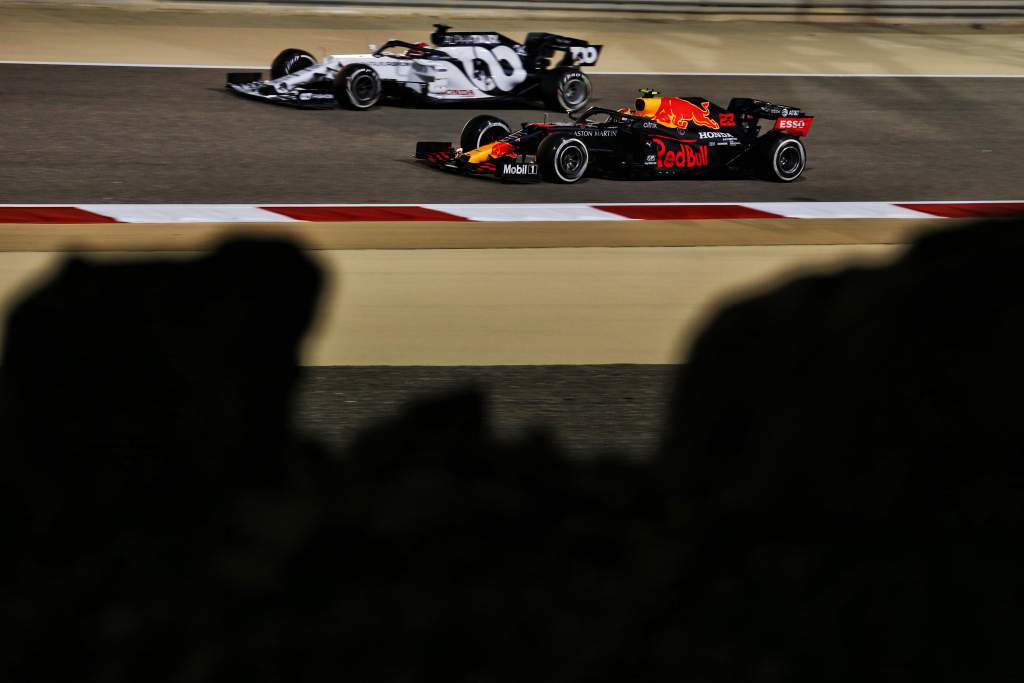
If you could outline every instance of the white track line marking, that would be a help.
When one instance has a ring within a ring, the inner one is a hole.
[[[276,205],[210,204],[0,204],[0,222],[6,216],[24,216],[23,209],[81,210],[126,223],[194,223],[294,222],[332,220],[329,216],[302,218],[302,208],[324,207],[341,209],[356,207],[361,220],[376,221],[395,220],[393,207],[410,207],[436,211],[478,222],[509,221],[638,221],[655,219],[659,215],[674,215],[671,210],[664,212],[624,211],[625,216],[612,210],[616,207],[697,207],[720,206],[728,210],[711,213],[721,219],[750,217],[743,210],[753,209],[788,219],[932,219],[942,217],[942,211],[914,210],[919,205],[949,206],[954,210],[948,215],[981,218],[991,212],[970,210],[970,206],[1007,205],[1006,211],[995,211],[993,215],[1024,214],[1024,200],[985,200],[981,201],[837,202],[633,203],[461,204],[280,204]],[[274,211],[274,207],[295,210],[296,219]],[[683,211],[676,212],[681,220],[696,212]],[[444,217],[428,217],[413,220],[445,220]],[[12,222],[34,222],[30,216]]]
[[[423,207],[463,217],[475,221],[532,221],[629,220],[627,219],[598,209],[588,204],[485,204],[481,205],[467,204],[427,204]]]
[[[800,77],[833,78],[938,78],[1020,79],[1024,78],[1024,74],[920,74],[908,73],[898,74],[876,73],[803,73],[777,72],[674,72],[652,71],[593,71],[587,70],[587,74],[606,76],[656,76],[709,77]],[[0,60],[0,64],[20,65],[68,66],[143,68],[204,69],[233,70],[269,70],[269,65],[215,65],[181,64],[126,63],[55,61]]]
[[[291,218],[250,205],[181,205],[109,204],[77,204],[77,208],[113,218],[124,223],[197,223],[220,222],[295,222]]]
[[[988,200],[949,200],[935,199],[913,200],[855,201],[834,202],[824,201],[779,202],[761,202],[740,200],[708,202],[622,202],[588,202],[564,203],[556,202],[529,204],[505,203],[499,204],[481,203],[445,204],[452,207],[509,207],[522,206],[555,207],[578,206],[705,206],[718,205],[722,206],[759,204],[766,205],[819,205],[838,204],[851,206],[884,204],[889,205],[936,204],[951,205],[1004,204],[1024,203],[1024,197]],[[187,203],[165,204],[158,203],[146,204],[84,204],[62,203],[8,203],[0,203],[0,208],[11,207],[22,207],[41,208],[74,206],[83,207],[221,207],[225,208],[258,206],[267,208],[314,207],[436,207],[442,204],[396,203],[380,203],[376,202],[346,203],[335,202],[323,203],[280,203],[262,202],[250,204],[233,203],[217,204]]]
[[[780,215],[789,218],[817,218],[828,219],[851,218],[908,218],[913,219],[936,218],[936,216],[904,208],[888,202],[743,202],[742,206]]]

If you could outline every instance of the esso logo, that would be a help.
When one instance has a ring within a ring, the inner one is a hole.
[[[802,118],[781,118],[776,121],[775,129],[778,130],[788,131],[790,134],[802,136],[807,135],[813,119],[809,117]]]
[[[807,127],[807,121],[803,119],[789,119],[785,118],[778,121],[778,128],[783,129],[803,129]]]

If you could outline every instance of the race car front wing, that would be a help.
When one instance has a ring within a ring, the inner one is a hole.
[[[542,178],[538,164],[523,157],[513,157],[489,158],[479,163],[471,163],[468,156],[448,142],[422,141],[417,142],[415,158],[424,160],[436,168],[449,172],[467,175],[493,175],[503,182],[516,183],[534,183],[541,182]]]
[[[262,74],[257,72],[237,72],[228,74],[225,87],[240,95],[278,104],[302,108],[332,108],[336,106],[335,96],[329,92],[313,90],[302,88],[294,88],[290,90],[278,90],[267,81],[262,79]]]

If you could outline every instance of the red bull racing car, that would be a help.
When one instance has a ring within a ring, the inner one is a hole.
[[[575,183],[587,176],[632,178],[689,177],[735,174],[749,174],[784,183],[798,180],[806,166],[806,151],[801,139],[808,134],[814,118],[800,109],[759,100],[735,98],[724,109],[700,97],[663,97],[656,91],[643,88],[632,109],[611,110],[593,106],[566,123],[525,123],[516,132],[498,117],[483,115],[471,119],[462,130],[459,148],[448,142],[418,142],[415,156],[443,170],[470,175],[492,175],[506,181]],[[772,127],[762,134],[761,119],[775,121]]]

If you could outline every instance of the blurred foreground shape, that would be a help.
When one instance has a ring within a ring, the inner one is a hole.
[[[1020,420],[1024,379],[1024,223],[1006,220],[926,235],[892,266],[799,279],[767,294],[725,308],[696,342],[676,391],[661,463],[687,511],[685,539],[694,545],[670,621],[685,611],[700,618],[684,619],[695,679],[720,681],[1011,680],[1016,670],[1016,622],[1021,606],[1021,568],[1016,546],[1024,515],[1024,421]]]
[[[486,422],[486,398],[472,388],[407,406],[333,458],[291,432],[287,412],[297,345],[312,313],[321,276],[301,252],[285,243],[237,242],[194,262],[99,266],[73,261],[11,313],[0,384],[7,560],[3,565],[3,680],[158,681],[284,680],[301,681],[618,681],[635,678],[703,682],[1010,680],[1016,670],[1015,618],[1021,607],[1020,566],[1014,551],[1022,516],[1022,422],[1018,419],[1024,339],[1024,225],[1007,220],[926,235],[893,265],[804,278],[724,309],[709,325],[680,374],[660,456],[651,463],[566,459],[542,432],[500,442]]]

